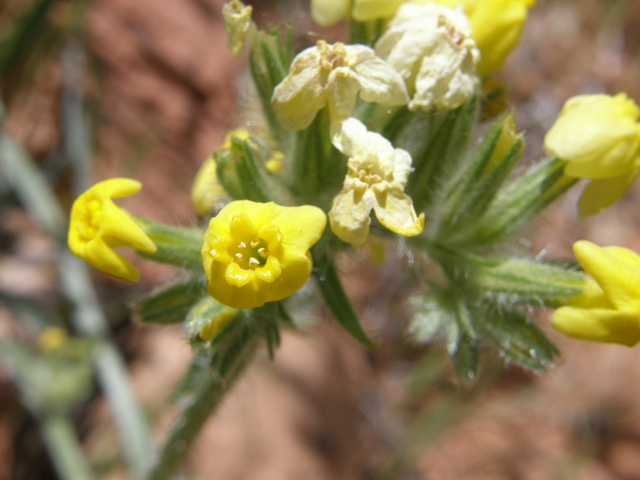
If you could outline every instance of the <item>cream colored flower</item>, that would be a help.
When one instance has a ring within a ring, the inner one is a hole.
[[[373,209],[380,223],[391,231],[404,236],[415,236],[420,234],[424,227],[424,214],[416,215],[411,198],[406,195],[404,190],[411,168],[412,159],[408,152],[401,149],[394,149],[390,142],[377,133],[368,132],[365,126],[358,120],[351,118],[343,122],[341,132],[334,140],[334,145],[343,153],[348,156],[348,173],[345,179],[342,190],[334,200],[329,216],[332,231],[342,240],[356,246],[364,244],[368,236],[370,221],[370,213]]]
[[[472,37],[469,21],[461,7],[455,10],[432,3],[422,5],[407,3],[401,6],[391,21],[387,30],[378,41],[375,46],[376,53],[396,69],[405,80],[409,93],[412,97],[408,108],[414,111],[418,109],[428,110],[435,107],[441,110],[448,110],[458,107],[473,95],[479,82],[475,69],[481,56]]]
[[[233,0],[223,6],[222,12],[225,29],[229,37],[228,44],[228,48],[235,57],[239,57],[242,53],[245,39],[250,33],[256,29],[255,25],[252,20],[252,6],[245,6],[240,0]]]
[[[285,79],[275,88],[271,103],[276,117],[285,130],[294,131],[305,129],[312,123],[318,111],[325,107],[329,108],[332,126],[339,129],[339,122],[349,118],[354,110],[358,92],[363,101],[393,106],[407,104],[408,97],[404,81],[392,67],[377,56],[371,48],[361,45],[345,45],[341,43],[329,45],[324,41],[318,41],[316,46],[307,49],[296,56]]]

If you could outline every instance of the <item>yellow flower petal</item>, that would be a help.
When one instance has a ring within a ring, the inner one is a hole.
[[[602,289],[607,297],[618,310],[636,308],[640,311],[640,270],[636,265],[629,265],[627,259],[620,254],[621,247],[610,250],[598,246],[588,241],[579,241],[574,244],[574,253],[586,272],[590,274]],[[627,250],[627,255],[637,256],[634,252]]]
[[[410,197],[405,194],[403,190],[393,189],[379,196],[379,200],[374,204],[374,210],[377,218],[384,227],[402,236],[411,237],[420,235],[424,229],[424,212],[417,216]]]
[[[353,18],[358,21],[363,22],[373,20],[380,18],[388,18],[394,15],[394,14],[398,8],[405,0],[355,0],[352,13]]]
[[[314,22],[322,26],[329,26],[336,23],[348,14],[350,1],[348,0],[311,0],[311,14]]]
[[[262,204],[249,201],[234,201],[223,208],[217,216],[211,219],[202,250],[203,265],[209,281],[208,291],[213,298],[230,307],[246,309],[259,307],[268,302],[280,300],[292,294],[304,285],[311,273],[312,261],[308,249],[319,240],[326,224],[326,216],[321,210],[314,206],[284,207],[271,203]],[[226,245],[226,255],[217,251]]]
[[[330,226],[332,231],[342,240],[349,243],[354,247],[362,245],[366,243],[369,234],[370,218],[370,213],[375,204],[375,194],[369,190],[365,191],[362,195],[358,195],[355,190],[351,189],[342,192],[334,198],[333,205],[329,213]]]
[[[636,174],[631,175],[624,175],[611,178],[591,180],[582,193],[578,203],[578,211],[580,219],[584,219],[599,213],[615,203],[622,198],[635,181]]]
[[[575,338],[633,346],[640,341],[640,257],[633,251],[619,247],[599,247],[587,241],[579,241],[574,244],[574,253],[586,272],[591,276],[583,293],[570,299],[570,305],[557,309],[552,316],[552,326],[562,333]]]
[[[120,178],[115,178],[98,183],[78,197],[72,206],[68,239],[69,250],[93,266],[111,275],[131,281],[138,281],[139,272],[125,259],[113,251],[113,247],[130,246],[140,251],[153,253],[157,250],[155,245],[129,213],[112,202],[111,197],[121,197],[137,193],[141,188],[141,184],[135,180]]]
[[[638,317],[632,313],[613,310],[583,309],[566,306],[558,309],[553,315],[551,325],[558,331],[568,336],[579,339],[625,345],[631,347],[640,342],[640,327]]]

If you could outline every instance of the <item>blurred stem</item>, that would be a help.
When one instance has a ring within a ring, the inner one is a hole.
[[[152,447],[149,429],[141,407],[132,391],[126,366],[120,354],[108,337],[108,323],[100,306],[85,264],[66,249],[66,221],[59,204],[46,180],[26,151],[5,133],[0,133],[0,168],[25,207],[34,218],[56,240],[58,270],[64,295],[72,303],[74,310],[72,321],[81,334],[99,340],[94,360],[99,381],[111,405],[129,469],[130,478],[139,479],[143,477],[147,465],[152,457]]]
[[[91,171],[89,139],[89,135],[85,119],[83,100],[83,86],[85,63],[85,51],[80,39],[70,36],[62,53],[62,61],[64,80],[64,87],[62,95],[62,116],[65,151],[74,172],[74,192],[75,196],[79,195],[91,186]]]
[[[51,415],[43,419],[40,424],[43,437],[46,444],[59,477],[68,480],[90,480],[94,478],[87,462],[73,426],[69,420],[61,415]]]
[[[147,480],[169,480],[182,464],[188,453],[190,448],[206,421],[218,406],[235,381],[252,360],[262,340],[264,333],[251,322],[245,323],[240,322],[238,326],[230,325],[233,330],[237,329],[235,337],[232,341],[224,345],[214,346],[217,350],[211,361],[211,374],[207,376],[204,384],[195,392],[191,401],[185,408],[176,421],[161,451],[160,457]],[[249,311],[249,315],[258,315],[258,309]]]

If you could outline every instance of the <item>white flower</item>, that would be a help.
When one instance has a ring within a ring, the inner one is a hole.
[[[377,56],[371,48],[361,45],[344,45],[340,43],[329,45],[323,41],[318,41],[316,46],[307,49],[296,56],[285,79],[275,88],[271,103],[276,117],[285,130],[294,131],[305,129],[312,123],[318,111],[328,105],[332,126],[338,129],[340,122],[350,117],[354,110],[358,92],[363,101],[391,105],[405,105],[408,101],[408,94],[403,80],[393,68]]]
[[[423,4],[405,3],[398,10],[387,30],[378,41],[375,46],[376,53],[394,67],[406,81],[409,92],[413,97],[409,104],[409,109],[413,111],[419,109],[428,110],[434,106],[441,110],[449,110],[459,106],[472,96],[479,82],[476,72],[477,64],[480,58],[480,53],[472,37],[470,24],[461,6],[455,10],[432,3]]]
[[[399,235],[408,236],[416,236],[423,232],[424,224],[424,214],[417,216],[410,197],[405,194],[404,190],[411,168],[412,159],[408,152],[401,149],[394,149],[390,142],[377,133],[368,132],[365,126],[358,120],[351,118],[342,123],[342,129],[339,135],[335,137],[333,143],[341,152],[348,156],[348,172],[344,182],[342,191],[335,197],[329,216],[332,231],[342,240],[356,246],[364,244],[367,240],[370,222],[370,213],[372,208],[381,224]]]

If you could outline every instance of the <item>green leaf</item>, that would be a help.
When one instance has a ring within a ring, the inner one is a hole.
[[[453,357],[456,376],[458,379],[464,382],[469,382],[474,380],[477,370],[479,358],[479,351],[472,338],[471,338],[465,334],[459,340],[457,348]]]
[[[152,323],[165,325],[179,323],[183,322],[187,314],[191,309],[195,303],[199,301],[204,295],[208,296],[206,289],[206,285],[199,279],[192,278],[166,286],[154,291],[143,299],[133,304],[133,309],[137,319],[142,323]]]
[[[258,149],[254,145],[252,140],[242,140],[234,136],[231,140],[231,148],[222,150],[215,154],[217,176],[219,181],[233,200],[249,200],[262,203],[273,201],[279,204],[283,203],[282,187],[276,182],[275,178],[265,169],[265,160]]]
[[[559,353],[555,347],[546,337],[535,324],[528,320],[526,316],[516,311],[504,311],[492,314],[487,311],[486,321],[482,324],[483,333],[487,336],[513,361],[526,368],[536,371],[543,372],[552,364]]]
[[[554,157],[549,157],[533,168],[520,178],[498,192],[493,202],[480,220],[470,224],[468,228],[460,231],[448,239],[449,243],[458,247],[464,247],[486,245],[504,240],[523,226],[544,208],[575,184],[579,180],[562,175],[566,163]]]
[[[177,227],[150,221],[139,217],[138,220],[144,230],[157,247],[157,252],[153,253],[141,252],[137,252],[140,256],[155,261],[191,270],[197,273],[203,273],[203,269],[201,253],[205,231],[200,228],[195,228]]]
[[[332,258],[326,250],[326,244],[317,243],[312,249],[312,255],[316,264],[313,273],[320,291],[327,306],[340,325],[357,340],[366,347],[371,348],[375,348],[376,344],[371,340],[364,331],[350,301],[346,295],[343,288],[335,265]]]
[[[469,280],[477,289],[482,291],[484,296],[492,298],[497,304],[514,304],[518,303],[537,304],[544,306],[559,306],[566,303],[568,298],[581,294],[584,290],[587,278],[585,274],[577,271],[573,265],[568,266],[558,263],[549,263],[526,258],[512,258],[498,261],[493,265],[486,264],[473,269],[469,276]]]
[[[414,172],[410,175],[406,189],[407,194],[412,198],[417,211],[423,211],[434,199],[440,197],[439,189],[448,183],[451,175],[455,174],[466,150],[469,140],[477,122],[479,104],[478,97],[474,96],[463,105],[446,113],[433,133],[416,131],[411,134],[417,138],[422,138],[426,139],[420,146],[419,153],[412,154]]]

